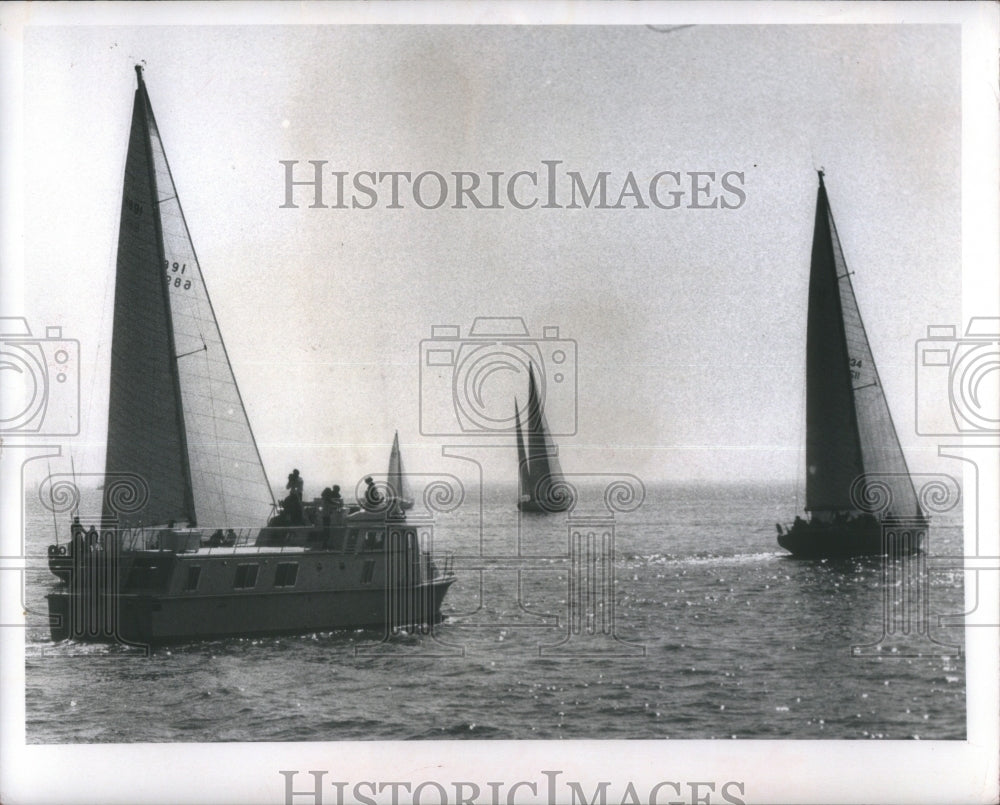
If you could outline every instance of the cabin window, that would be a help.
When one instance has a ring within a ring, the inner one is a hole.
[[[366,534],[364,545],[364,551],[371,551],[382,550],[384,546],[385,536],[384,531],[378,530],[369,530]]]
[[[126,589],[141,589],[153,587],[156,579],[158,568],[154,565],[146,565],[136,563],[130,570],[125,583]]]
[[[298,563],[281,563],[277,565],[275,577],[275,587],[293,587],[296,583]]]
[[[239,564],[236,569],[234,584],[234,588],[241,589],[246,589],[253,588],[256,584],[258,572],[258,564]]]
[[[184,586],[184,591],[193,591],[197,590],[200,577],[200,566],[189,566],[187,569],[187,574]]]
[[[130,569],[125,581],[124,588],[128,590],[144,590],[161,592],[166,590],[171,579],[172,563],[153,559],[137,558]]]
[[[346,547],[346,553],[353,553],[355,550],[357,545],[359,533],[357,529],[349,529]]]
[[[372,582],[374,574],[375,564],[375,560],[368,560],[364,563],[361,582],[364,584],[369,584]]]

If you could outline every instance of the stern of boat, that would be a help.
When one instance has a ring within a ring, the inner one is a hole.
[[[826,521],[812,520],[808,521],[798,520],[791,526],[778,534],[777,543],[797,558],[843,558],[865,556],[885,556],[896,557],[920,553],[929,528],[929,522],[926,517],[881,519],[868,515],[851,518],[837,518]]]

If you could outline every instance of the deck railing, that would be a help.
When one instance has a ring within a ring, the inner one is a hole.
[[[258,544],[262,528],[218,529],[209,527],[187,528],[148,528],[141,526],[132,528],[122,528],[117,530],[118,544],[123,552],[159,550],[180,553],[198,550],[209,555],[261,553],[301,553],[311,549],[327,548],[326,540],[319,539],[312,545],[307,538],[318,530],[314,526],[282,527],[281,531],[290,533],[284,541]],[[429,551],[421,549],[419,557],[413,564],[421,569],[424,578],[431,579],[453,575],[455,554],[451,551]],[[346,553],[379,553],[385,550],[384,545],[374,550],[365,550],[361,540]],[[345,540],[336,547],[345,553]],[[221,544],[214,544],[214,540],[221,540]],[[304,539],[295,539],[296,535]]]

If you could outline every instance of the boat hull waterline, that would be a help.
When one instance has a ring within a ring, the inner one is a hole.
[[[904,556],[920,552],[928,527],[927,520],[900,528],[895,528],[876,520],[869,523],[823,523],[801,521],[778,535],[778,544],[797,558],[810,559],[837,558],[847,558],[859,556]]]

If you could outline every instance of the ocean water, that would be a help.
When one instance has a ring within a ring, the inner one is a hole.
[[[598,504],[585,521],[562,514],[517,518],[511,489],[489,489],[480,500],[434,518],[434,550],[454,552],[457,578],[442,607],[446,619],[430,633],[337,632],[275,638],[214,640],[156,649],[150,655],[117,646],[49,642],[43,595],[58,584],[40,562],[27,573],[26,726],[28,743],[228,741],[321,741],[377,739],[541,739],[578,738],[963,739],[966,728],[965,666],[960,628],[939,626],[938,617],[964,611],[962,573],[934,567],[933,556],[961,553],[961,522],[956,511],[935,518],[926,557],[897,560],[805,561],[791,559],[776,545],[775,521],[787,522],[796,514],[794,490],[765,487],[668,485],[647,488],[641,506],[609,516]],[[28,551],[43,557],[53,529],[51,515],[27,500]],[[907,623],[901,601],[914,605]],[[614,558],[600,552],[601,534]]]

